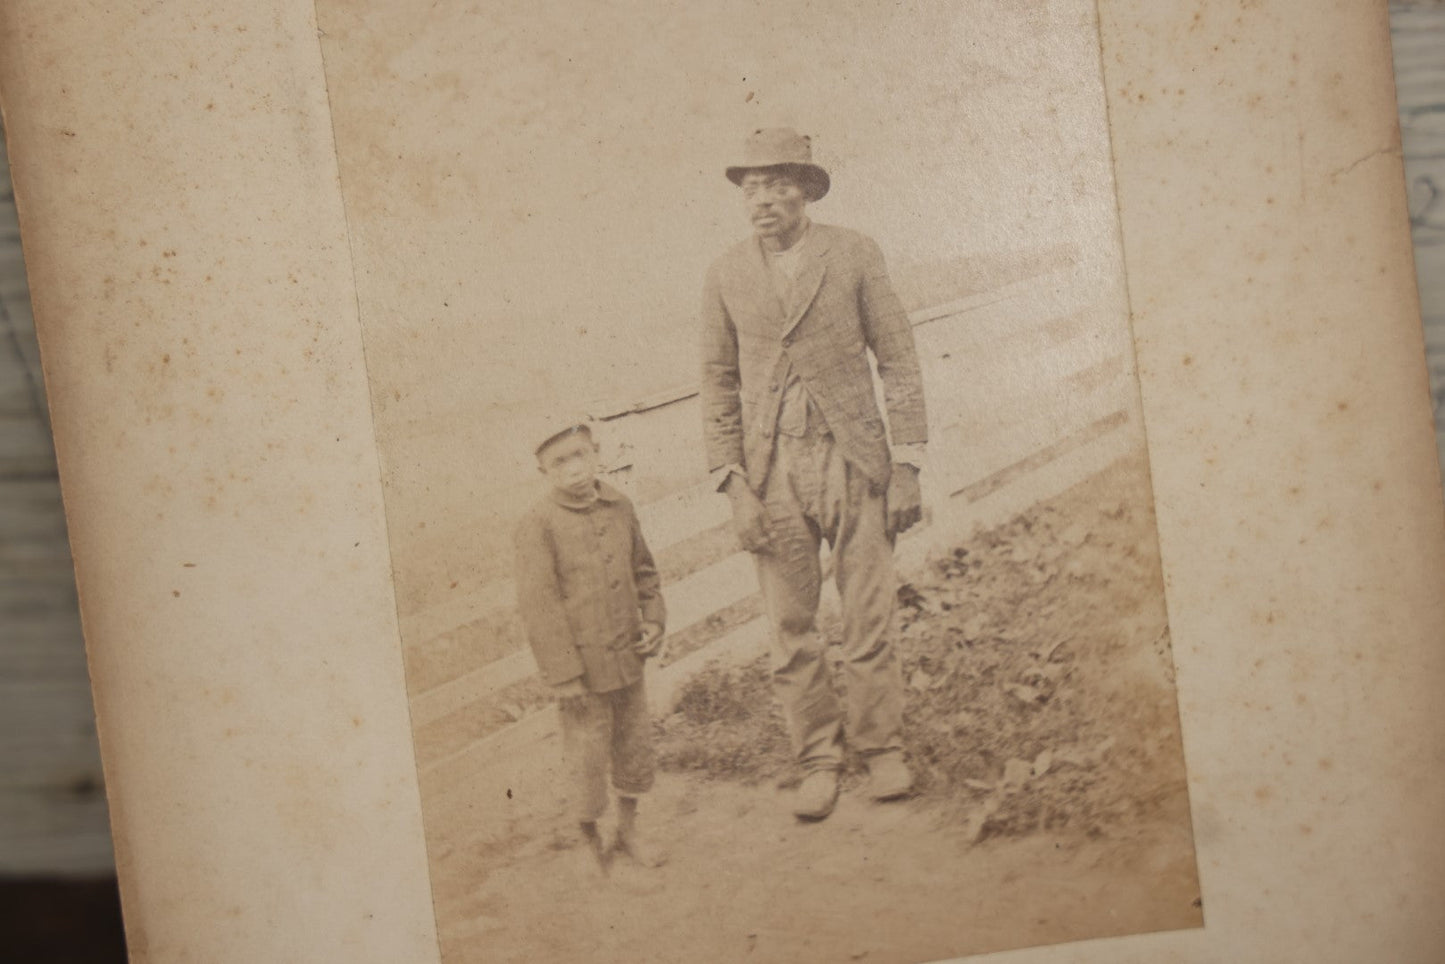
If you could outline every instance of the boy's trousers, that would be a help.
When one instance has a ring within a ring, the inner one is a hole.
[[[790,731],[794,752],[804,771],[840,768],[842,763],[844,711],[833,688],[816,620],[822,581],[819,552],[822,538],[831,543],[843,618],[842,650],[846,701],[847,738],[857,750],[866,754],[901,748],[903,682],[890,631],[896,591],[892,541],[886,530],[885,495],[873,492],[869,481],[843,458],[830,433],[813,429],[801,436],[778,434],[774,460],[762,497],[766,508],[771,550],[754,556],[772,628],[773,680]]]
[[[570,794],[576,802],[577,818],[583,822],[594,822],[607,810],[609,798],[607,780],[610,765],[612,786],[620,795],[639,796],[653,786],[655,764],[650,717],[643,681],[639,681],[617,690],[601,693],[588,693],[584,698],[559,704],[565,759],[570,781]]]

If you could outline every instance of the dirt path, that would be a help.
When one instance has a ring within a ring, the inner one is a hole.
[[[832,817],[816,825],[794,821],[782,792],[699,778],[667,776],[650,799],[652,837],[670,851],[669,863],[653,871],[619,863],[607,881],[586,883],[577,878],[582,852],[547,834],[518,846],[474,891],[466,923],[448,930],[445,941],[448,961],[789,962],[917,962],[1019,946],[1199,925],[1200,916],[1186,824],[1170,819],[1132,828],[1127,836],[1090,839],[1079,833],[969,842],[967,831],[946,809],[916,801],[877,806],[845,793]]]
[[[972,535],[909,576],[900,593],[899,643],[910,694],[903,739],[922,792],[912,801],[874,806],[853,791],[859,777],[850,772],[836,813],[820,824],[800,824],[790,814],[787,785],[793,771],[763,662],[705,670],[689,683],[676,711],[658,727],[664,772],[646,803],[647,826],[672,859],[656,871],[620,864],[607,881],[582,881],[582,855],[555,782],[556,746],[539,742],[507,767],[478,772],[449,807],[432,810],[451,831],[434,835],[434,882],[444,955],[449,962],[920,962],[1009,948],[1200,925],[1198,893],[1152,521],[1142,461],[1127,459],[1003,524]]]

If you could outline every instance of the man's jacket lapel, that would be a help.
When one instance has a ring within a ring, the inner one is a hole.
[[[790,288],[786,319],[781,331],[781,336],[786,336],[795,328],[812,304],[822,284],[826,271],[825,255],[828,249],[826,232],[814,224],[802,255],[799,271]]]
[[[757,239],[750,239],[739,262],[743,287],[753,299],[755,309],[761,317],[779,323],[786,317],[786,306],[777,289],[766,253]]]

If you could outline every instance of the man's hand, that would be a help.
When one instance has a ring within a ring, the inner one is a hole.
[[[643,623],[638,640],[634,642],[633,647],[635,653],[644,660],[653,657],[660,651],[663,639],[664,627],[655,623]]]
[[[569,709],[577,709],[585,701],[589,694],[581,676],[558,684],[553,684],[552,694],[562,708]]]
[[[903,533],[922,519],[922,500],[918,468],[907,464],[894,464],[886,495],[885,508],[887,530],[890,538]]]
[[[732,504],[734,530],[743,549],[752,553],[766,553],[771,547],[768,531],[766,510],[762,501],[748,486],[742,477],[732,474],[726,484],[725,491]]]

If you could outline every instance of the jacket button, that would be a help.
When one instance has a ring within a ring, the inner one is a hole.
[[[779,389],[779,384],[775,382],[770,385],[770,391],[776,393]]]

